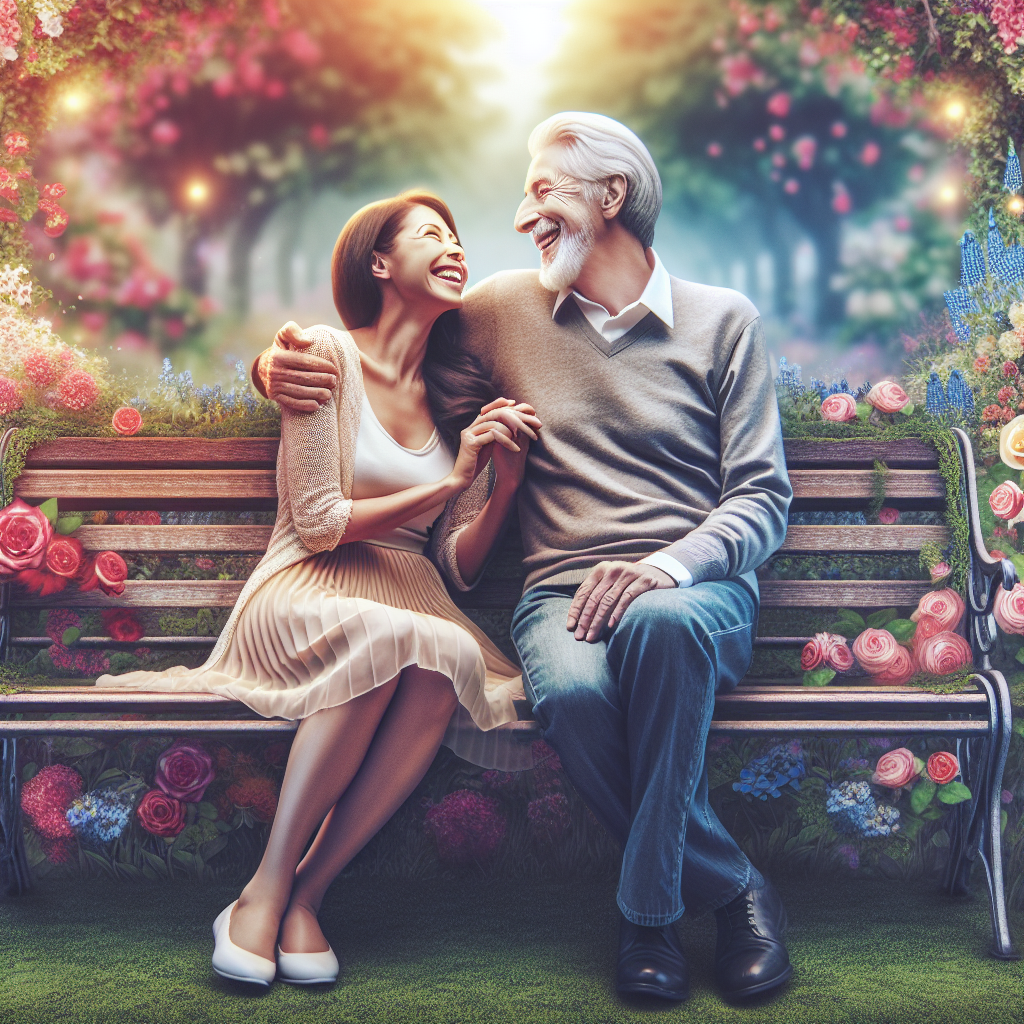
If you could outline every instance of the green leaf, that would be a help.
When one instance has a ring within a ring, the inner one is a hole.
[[[195,865],[195,858],[193,854],[180,849],[172,849],[171,854],[174,859],[187,866],[192,867]]]
[[[65,535],[70,535],[82,525],[83,519],[80,517],[71,516],[73,517],[64,517],[58,520],[55,525],[55,530],[58,534]]]
[[[835,677],[836,673],[834,670],[825,666],[821,666],[816,669],[804,672],[803,683],[806,686],[820,687],[825,686]]]
[[[941,809],[933,805],[931,806],[921,814],[922,819],[929,821],[938,820],[944,816],[944,811]]]
[[[1021,663],[1024,663],[1024,644],[1016,651],[1015,660]]]
[[[848,621],[858,632],[862,631],[866,627],[866,623],[862,615],[850,609],[841,609],[838,614],[838,619],[843,622]]]
[[[74,627],[68,627],[63,633],[61,639],[61,643],[66,647],[74,643],[81,635],[81,629]]]
[[[916,631],[917,623],[907,619],[898,618],[890,621],[885,626],[886,630],[890,632],[897,641],[902,643],[912,639]]]
[[[39,765],[35,762],[29,762],[23,766],[22,775],[22,781],[26,782],[33,778],[39,771]]]
[[[898,618],[898,610],[894,607],[878,610],[867,617],[866,622],[867,626],[873,628],[881,628],[893,620]]]
[[[903,872],[898,863],[891,857],[884,853],[880,853],[878,857],[878,866],[881,871],[887,878],[894,879],[902,879]]]
[[[1018,576],[1022,579],[1024,579],[1024,554],[1018,553],[1014,553],[1009,556],[1011,561],[1017,570]]]
[[[916,814],[920,815],[930,804],[935,794],[937,787],[936,783],[930,779],[924,778],[913,789],[911,793],[910,804],[912,811]]]
[[[856,403],[857,416],[859,420],[864,421],[870,416],[873,407],[868,403]]]
[[[905,415],[909,415],[913,413],[915,409],[915,404],[909,401],[903,407],[900,411]]]
[[[222,835],[205,843],[200,848],[200,853],[204,861],[207,862],[226,847],[229,841],[227,835]]]
[[[208,801],[203,801],[198,804],[198,812],[200,817],[209,819],[216,820],[217,816],[217,809],[215,805]]]
[[[148,850],[142,850],[147,865],[161,878],[166,878],[168,875],[168,867],[164,859]]]
[[[1003,831],[1006,829],[1008,820],[1008,812],[1005,810],[1001,810],[1000,815],[1000,830]]]
[[[940,802],[951,805],[957,804],[971,799],[972,795],[968,787],[962,783],[953,781],[938,788],[938,798]]]
[[[96,785],[109,779],[125,776],[126,773],[120,768],[113,767],[106,770],[97,777],[94,784]]]
[[[940,829],[933,835],[931,840],[932,844],[939,848],[948,848],[950,844],[950,838],[945,829]]]
[[[58,504],[56,498],[49,498],[37,507],[43,512],[52,525],[56,523],[58,514]]]

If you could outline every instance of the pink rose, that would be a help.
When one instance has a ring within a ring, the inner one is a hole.
[[[801,669],[806,672],[817,668],[824,662],[825,652],[825,645],[822,639],[827,635],[820,633],[806,643],[801,653]]]
[[[911,616],[911,620],[917,622],[925,615],[935,618],[940,624],[942,630],[954,630],[959,626],[965,611],[965,603],[959,593],[951,588],[946,588],[930,592],[922,596],[919,602],[918,607]]]
[[[819,634],[825,636],[824,660],[829,667],[839,672],[847,671],[854,666],[854,656],[847,644],[846,638],[838,634]]]
[[[900,644],[897,649],[897,653],[889,667],[885,670],[872,676],[873,682],[878,685],[899,686],[905,685],[920,669],[912,651],[904,645]]]
[[[927,761],[927,773],[930,779],[937,784],[943,785],[952,781],[960,771],[960,767],[957,758],[949,752],[940,751],[932,754]]]
[[[989,504],[994,514],[999,518],[1006,520],[1010,520],[1016,517],[1024,508],[1024,493],[1015,481],[1006,480],[993,489],[989,498]]]
[[[891,507],[882,507],[878,513],[878,523],[885,525],[892,525],[898,522],[900,514],[898,509]]]
[[[853,641],[852,652],[857,660],[868,674],[873,675],[890,669],[899,655],[899,645],[891,633],[883,629],[867,628]]]
[[[905,391],[899,385],[892,381],[884,381],[873,386],[867,394],[864,399],[881,413],[895,413],[902,409],[908,402],[909,398]]]
[[[961,635],[948,631],[944,631],[936,634],[925,641],[918,648],[918,658],[923,671],[937,675],[946,675],[970,666],[972,662],[972,652],[968,643]]]
[[[908,748],[898,748],[883,755],[879,758],[874,772],[871,778],[871,782],[888,788],[897,789],[907,785],[920,774],[913,754]]]
[[[857,418],[856,404],[852,395],[845,393],[838,393],[827,397],[821,403],[821,414],[824,420],[832,422],[844,422]]]
[[[931,580],[934,585],[945,580],[951,573],[951,566],[946,562],[940,562],[933,566],[930,571]]]
[[[993,607],[993,611],[997,624],[1004,632],[1012,634],[1024,634],[1024,584],[1017,582],[1011,591],[1005,591],[1001,586],[997,591]]]
[[[200,802],[207,787],[214,778],[215,770],[213,760],[206,750],[194,742],[179,740],[160,754],[156,766],[154,784],[165,793],[182,801],[191,802]]]
[[[0,511],[0,575],[11,575],[24,569],[37,569],[42,567],[46,556],[46,547],[53,535],[53,529],[45,514],[38,508],[29,505],[20,498],[15,498],[11,503]]]

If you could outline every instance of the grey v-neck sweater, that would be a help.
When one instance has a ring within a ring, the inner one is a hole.
[[[671,279],[675,328],[669,328],[652,313],[612,344],[596,332],[570,297],[552,320],[555,295],[540,286],[537,271],[499,272],[468,291],[462,313],[465,344],[482,359],[501,395],[532,404],[544,425],[538,442],[531,445],[518,505],[528,575],[525,586],[580,583],[601,560],[636,561],[660,549],[685,565],[696,582],[742,576],[757,595],[754,572],[784,541],[792,489],[786,470],[778,407],[757,308],[736,291]]]

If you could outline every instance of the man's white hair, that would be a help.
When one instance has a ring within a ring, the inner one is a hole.
[[[656,222],[662,205],[662,187],[660,177],[651,155],[639,137],[618,121],[597,113],[569,111],[555,114],[535,127],[527,141],[531,158],[550,145],[559,144],[565,152],[559,166],[569,175],[591,185],[605,182],[611,175],[622,174],[627,182],[626,197],[619,215],[623,226],[638,238],[646,248],[653,243]]]

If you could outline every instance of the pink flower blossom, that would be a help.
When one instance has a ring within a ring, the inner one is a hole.
[[[862,163],[866,166],[871,166],[879,161],[881,154],[881,148],[876,142],[870,141],[864,145],[859,158]]]
[[[722,153],[722,146],[716,142],[712,142],[707,145],[706,151],[709,156],[713,158],[721,157]]]
[[[817,141],[813,136],[805,135],[799,138],[793,143],[792,150],[799,167],[803,170],[807,170],[811,169],[814,163],[817,147]]]
[[[430,808],[425,817],[424,827],[436,840],[439,858],[444,862],[454,864],[485,863],[493,857],[499,848],[507,830],[506,818],[500,813],[497,800],[466,789],[451,792],[438,804]]]
[[[785,130],[783,126],[778,124],[772,124],[769,128],[768,133],[770,138],[774,141],[778,142],[785,138]]]
[[[1024,9],[1021,5],[1020,0],[992,0],[990,17],[997,30],[1005,52],[1009,54],[1015,53],[1018,47],[1024,40]]]
[[[842,121],[837,121],[832,124],[830,131],[831,135],[836,138],[841,138],[845,137],[848,131],[847,125]]]
[[[884,507],[879,510],[878,517],[878,522],[883,525],[892,525],[898,522],[900,517],[900,511],[893,507]]]
[[[787,117],[790,111],[791,101],[790,95],[782,90],[773,94],[767,101],[766,108],[769,114],[774,117],[781,119]]]
[[[563,792],[554,792],[531,801],[528,805],[527,812],[530,834],[540,845],[550,847],[556,846],[570,830],[570,803]]]

